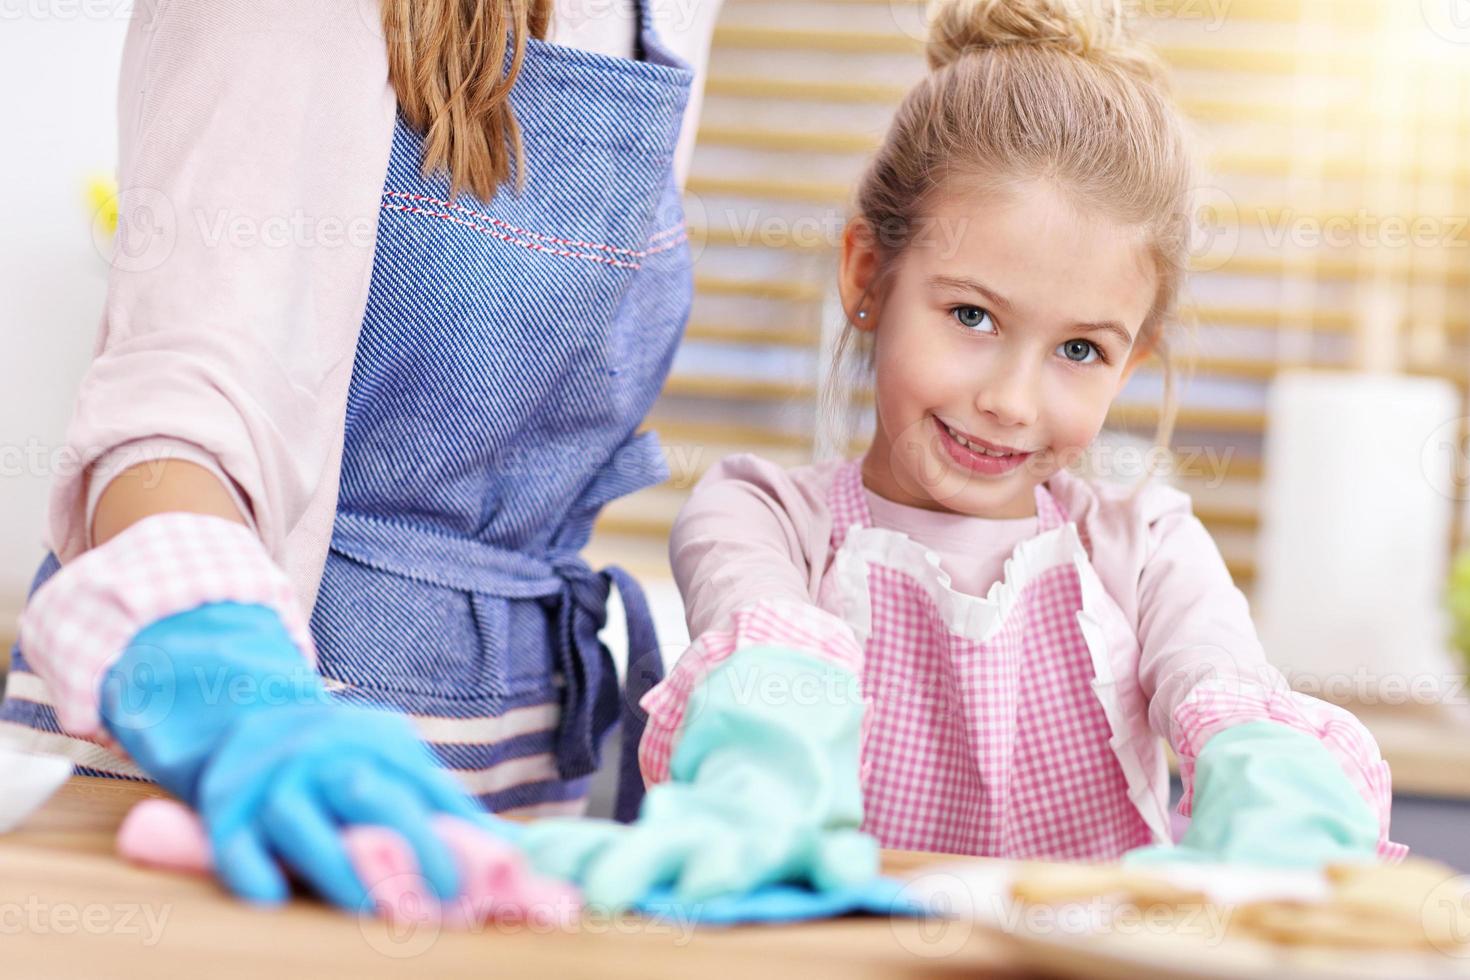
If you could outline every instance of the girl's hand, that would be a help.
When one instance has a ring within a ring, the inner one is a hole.
[[[855,677],[846,670],[796,650],[759,646],[743,648],[711,672],[690,697],[682,731],[669,766],[672,781],[652,787],[633,826],[593,820],[546,820],[530,825],[521,842],[539,871],[581,884],[588,903],[613,907],[636,904],[658,885],[673,885],[677,899],[691,901],[745,894],[765,884],[796,881],[822,892],[861,883],[879,873],[877,841],[859,830],[862,818],[858,755],[863,706]]]
[[[1275,721],[1254,721],[1227,728],[1210,737],[1197,757],[1191,823],[1178,846],[1150,846],[1127,853],[1124,864],[1194,861],[1268,865],[1275,867],[1316,867],[1338,860],[1376,860],[1379,831],[1378,820],[1335,758],[1317,738]]]
[[[672,885],[676,899],[688,902],[745,895],[766,884],[797,881],[817,891],[837,890],[863,883],[878,874],[879,851],[875,839],[857,830],[784,825],[710,799],[691,786],[670,783],[654,787],[647,795],[641,817],[631,826],[603,820],[551,819],[531,824],[522,840],[534,867],[544,874],[580,884],[587,903],[615,909],[640,903],[658,886]]]

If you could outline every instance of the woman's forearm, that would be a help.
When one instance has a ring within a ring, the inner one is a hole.
[[[98,499],[93,517],[92,538],[94,548],[143,518],[157,513],[182,511],[224,517],[242,524],[247,524],[228,491],[212,472],[194,463],[177,459],[148,461],[124,470],[109,483]]]

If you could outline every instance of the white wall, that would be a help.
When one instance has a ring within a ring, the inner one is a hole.
[[[115,165],[117,72],[130,7],[115,0],[0,0],[0,157],[0,187],[5,188],[0,220],[0,461],[0,611],[18,608],[45,549],[42,541],[45,500],[77,385],[89,359],[104,296],[106,265],[93,244],[84,182],[91,172],[110,173]]]

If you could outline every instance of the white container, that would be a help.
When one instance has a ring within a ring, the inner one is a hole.
[[[1448,621],[1440,598],[1447,576],[1452,513],[1456,505],[1451,447],[1443,445],[1446,433],[1457,431],[1461,405],[1455,387],[1445,380],[1388,374],[1293,371],[1281,373],[1269,391],[1255,600],[1257,624],[1268,657],[1303,689],[1322,684],[1322,696],[1377,701],[1431,700],[1456,674],[1448,650]]]

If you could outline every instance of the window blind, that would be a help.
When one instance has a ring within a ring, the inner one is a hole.
[[[1353,370],[1367,363],[1452,379],[1465,397],[1470,370],[1470,177],[1470,18],[1435,0],[1121,0],[1135,31],[1155,44],[1173,71],[1176,99],[1195,130],[1206,173],[1196,216],[1199,232],[1185,303],[1195,327],[1175,341],[1180,403],[1172,483],[1189,492],[1243,590],[1253,581],[1266,391],[1283,369]],[[835,319],[835,256],[855,181],[904,93],[923,73],[924,5],[906,0],[726,0],[713,40],[710,74],[685,206],[696,258],[693,316],[668,383],[648,423],[664,442],[673,475],[668,483],[612,504],[599,523],[593,549],[650,574],[666,573],[666,538],[674,516],[696,478],[727,452],[753,451],[792,465],[812,459],[820,378]],[[1162,370],[1154,360],[1140,366],[1109,415],[1107,429],[1151,440],[1162,402]],[[1462,546],[1463,518],[1446,548]]]

